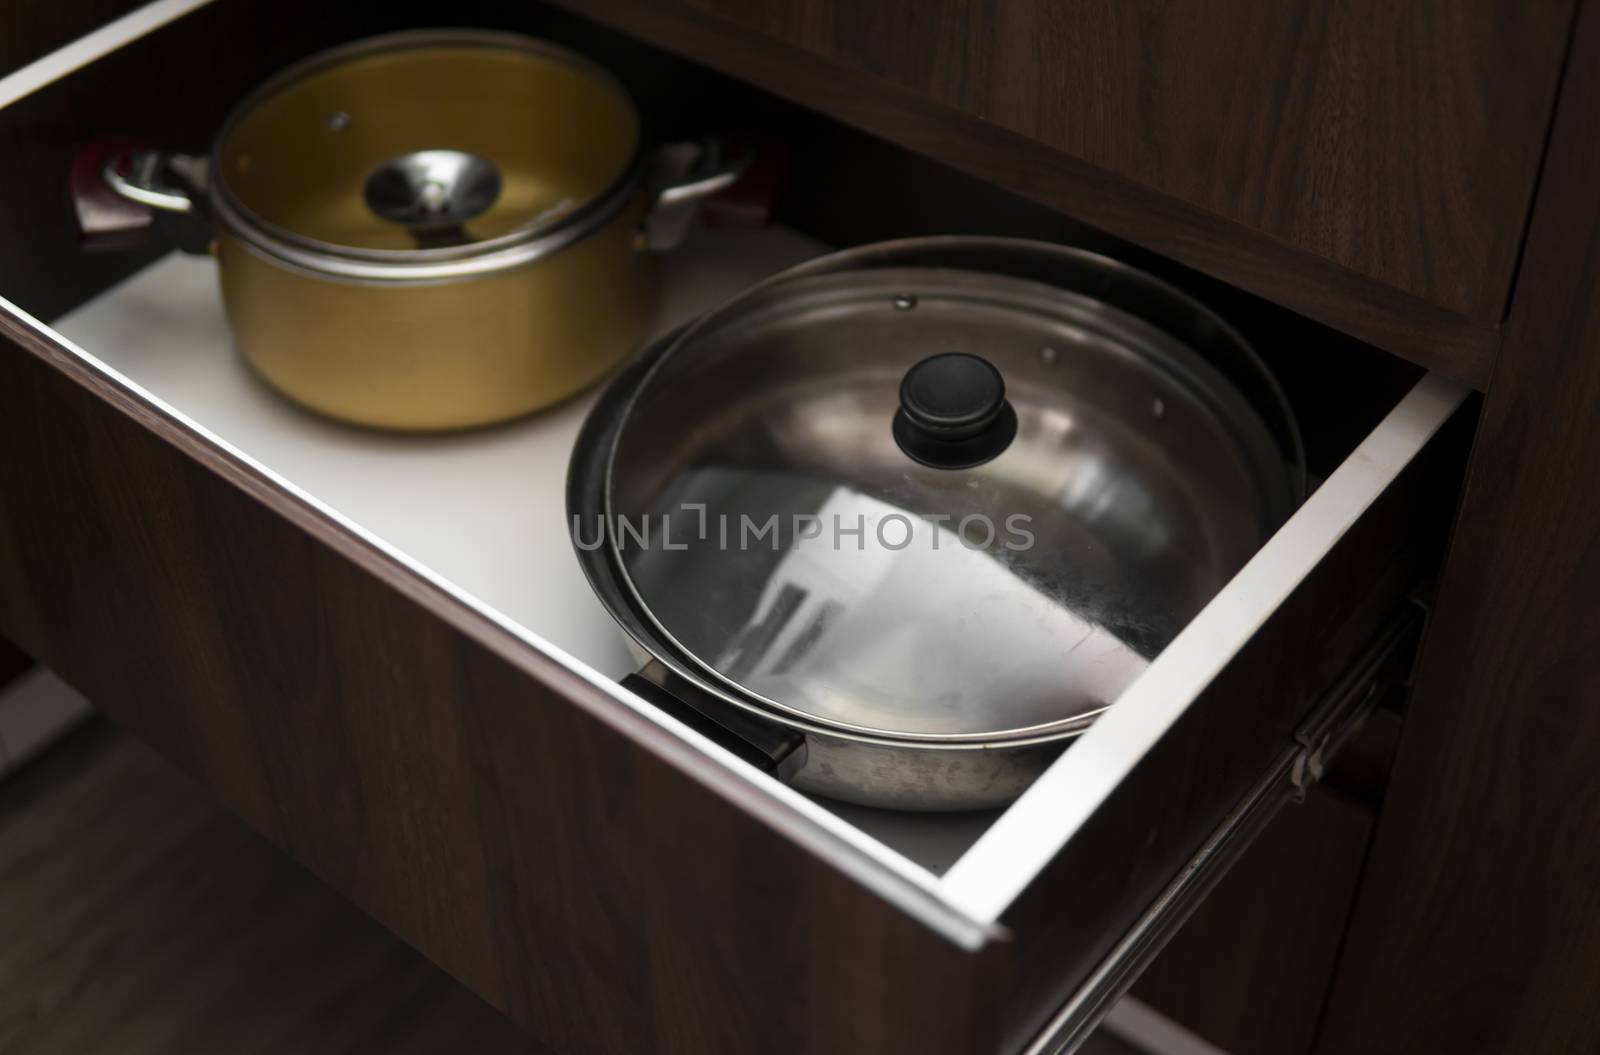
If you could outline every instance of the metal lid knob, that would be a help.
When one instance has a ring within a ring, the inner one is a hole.
[[[366,181],[362,193],[370,210],[382,218],[408,227],[424,248],[470,242],[462,226],[494,205],[501,191],[501,176],[496,166],[485,158],[454,150],[421,150],[391,159],[374,170]]]
[[[1015,411],[1005,397],[1005,382],[997,369],[983,358],[963,353],[947,353],[926,358],[907,370],[900,388],[900,407],[893,418],[892,433],[901,450],[918,463],[941,469],[970,468],[985,463],[1002,453],[1014,439],[1018,425]]]

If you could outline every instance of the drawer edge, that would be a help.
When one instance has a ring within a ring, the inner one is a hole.
[[[1425,375],[1351,454],[1095,724],[951,867],[942,884],[947,897],[974,918],[997,920],[1148,753],[1409,464],[1469,396],[1468,387],[1437,374]]]
[[[0,296],[0,334],[29,342],[60,369],[62,355],[88,371],[88,377],[120,397],[121,408],[285,517],[514,664],[727,797],[771,827],[775,827],[961,947],[972,951],[1004,933],[994,923],[974,921],[944,903],[934,876],[784,784],[760,774],[720,746],[639,699],[581,661],[476,598],[258,462]]]

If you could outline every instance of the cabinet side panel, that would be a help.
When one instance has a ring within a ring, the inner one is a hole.
[[[1461,511],[1377,833],[1318,1050],[1333,1053],[1448,1051],[1542,1053],[1594,1051],[1600,1034],[1600,885],[1600,614],[1600,281],[1600,6],[1588,4],[1581,13],[1500,363],[1489,390]]]

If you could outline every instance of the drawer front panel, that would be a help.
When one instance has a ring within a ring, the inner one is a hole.
[[[367,911],[556,1049],[590,1052],[906,1051],[991,1051],[993,994],[1007,963],[1004,943],[958,945],[831,864],[797,837],[781,805],[734,780],[684,742],[467,609],[68,356],[0,316],[0,435],[0,635],[14,639],[210,789],[234,811]]]
[[[1037,1031],[1050,1007],[1078,986],[1156,897],[1292,739],[1296,728],[1340,675],[1383,637],[1410,594],[1436,571],[1453,512],[1464,445],[1470,433],[1469,414],[1458,413],[1347,530],[1329,553],[1274,612],[1009,907],[1001,918],[1015,934],[1017,962],[1005,1022],[1015,1044]]]
[[[1309,1052],[1335,964],[1374,823],[1371,809],[1337,792],[1318,787],[1301,807],[1290,807],[1275,818],[1133,987],[1133,995],[1233,1055],[1302,1055]]]

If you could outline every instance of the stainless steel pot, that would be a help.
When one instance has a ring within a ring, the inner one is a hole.
[[[596,381],[639,347],[654,304],[654,254],[681,240],[696,201],[731,184],[738,170],[711,144],[676,144],[645,154],[637,111],[625,91],[605,70],[556,46],[507,33],[441,30],[384,35],[313,56],[278,75],[243,102],[222,126],[208,159],[149,150],[110,158],[103,177],[120,197],[159,211],[178,245],[217,256],[227,316],[241,352],[258,374],[292,399],[319,412],[353,422],[395,429],[449,429],[495,422],[554,403]]]
[[[1304,453],[1292,412],[1264,364],[1228,325],[1183,293],[1123,264],[1071,248],[1002,239],[934,238],[870,246],[819,259],[760,285],[639,358],[605,393],[581,432],[569,475],[569,506],[579,558],[598,596],[651,661],[631,685],[807,791],[863,804],[924,811],[991,807],[1008,802],[1101,713],[1238,569],[1304,496]]]

